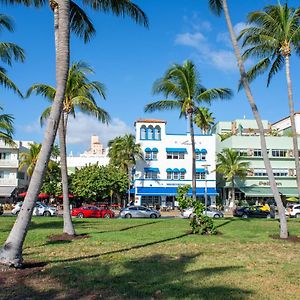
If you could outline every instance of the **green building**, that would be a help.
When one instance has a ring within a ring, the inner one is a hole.
[[[238,119],[231,122],[219,122],[214,126],[213,131],[216,135],[216,149],[217,153],[221,152],[224,148],[230,148],[240,152],[245,161],[249,162],[249,169],[245,180],[236,179],[236,199],[241,200],[247,200],[249,203],[260,202],[273,197],[263,160],[260,143],[260,138],[255,120]],[[282,196],[287,198],[292,197],[298,197],[295,167],[295,161],[293,151],[292,137],[284,135],[284,131],[274,127],[267,121],[263,119],[263,124],[265,132],[268,153],[277,185]],[[223,178],[218,178],[217,183],[217,187],[224,202],[228,198],[228,194],[230,189],[229,183],[225,182]],[[300,137],[298,141],[300,146]]]

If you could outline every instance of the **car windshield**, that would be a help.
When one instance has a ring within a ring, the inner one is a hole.
[[[43,203],[39,202],[36,203],[39,205],[44,207],[48,207]]]

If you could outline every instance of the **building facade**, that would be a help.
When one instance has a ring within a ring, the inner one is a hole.
[[[16,141],[14,146],[7,144],[0,140],[0,202],[4,203],[12,201],[14,197],[16,197],[18,192],[28,187],[30,177],[26,173],[26,169],[19,170],[20,156],[20,152],[27,152],[32,142],[24,141]]]
[[[245,180],[236,179],[236,198],[242,200],[247,200],[250,202],[262,201],[273,197],[263,160],[260,143],[260,138],[255,120],[249,120],[240,119],[230,122],[219,122],[214,126],[213,131],[216,135],[216,147],[217,153],[222,151],[225,148],[230,148],[236,150],[243,156],[243,160],[249,162],[249,169]],[[264,119],[263,124],[265,132],[268,154],[279,191],[283,195],[287,197],[298,197],[296,180],[295,163],[293,152],[292,138],[288,136],[283,135],[284,130],[278,130],[278,126],[274,127]],[[217,185],[222,191],[222,197],[224,201],[229,198],[229,183],[219,178]],[[298,142],[300,145],[300,138]]]
[[[93,135],[91,138],[91,144],[90,149],[86,151],[78,156],[73,156],[71,153],[67,158],[68,173],[70,174],[74,173],[76,168],[80,169],[81,168],[90,164],[96,164],[100,165],[105,166],[109,163],[108,150],[107,148],[106,148],[101,144],[98,136]]]
[[[163,206],[177,206],[175,197],[178,186],[192,185],[192,153],[191,138],[189,133],[181,134],[170,134],[166,132],[166,122],[162,120],[148,119],[135,121],[136,138],[136,142],[140,144],[144,155],[144,160],[137,162],[134,174],[133,187],[132,192],[135,196],[135,204],[140,205],[153,206],[158,205]],[[209,202],[214,206],[217,194],[216,189],[215,158],[215,135],[199,135],[195,134],[196,172],[196,187],[197,197],[203,201],[206,194]],[[191,188],[189,193],[191,194]]]

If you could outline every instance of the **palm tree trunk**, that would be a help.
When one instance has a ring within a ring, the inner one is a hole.
[[[21,267],[23,262],[22,252],[22,248],[28,229],[35,203],[43,181],[44,176],[49,160],[53,144],[56,134],[59,122],[65,91],[68,74],[69,62],[69,36],[70,32],[69,27],[70,0],[57,0],[59,7],[59,13],[60,17],[59,22],[59,36],[60,46],[56,54],[56,85],[57,85],[55,98],[51,110],[50,116],[49,116],[42,146],[37,163],[32,176],[23,205],[15,223],[8,237],[0,251],[0,263],[11,266],[17,267]]]
[[[261,118],[256,105],[248,82],[247,77],[242,59],[235,35],[230,17],[228,8],[226,0],[223,0],[223,8],[231,40],[237,60],[243,86],[246,93],[247,98],[256,121],[259,131],[260,135],[261,147],[264,162],[267,174],[270,182],[270,186],[276,202],[278,210],[280,222],[280,238],[288,238],[288,231],[286,218],[285,214],[285,210],[281,199],[272,169],[268,155],[265,136],[264,135],[264,130]]]
[[[128,198],[127,196],[128,205],[131,201],[130,193],[131,181],[131,174],[130,167],[127,167],[128,181]],[[126,207],[126,203],[124,200],[124,207]]]
[[[231,185],[231,199],[232,205],[231,209],[233,210],[235,207],[235,187],[234,180],[232,180]]]
[[[189,112],[188,115],[188,119],[190,130],[191,141],[192,149],[192,195],[193,201],[196,201],[196,163],[195,144],[195,140],[194,133],[193,120],[192,113]]]
[[[297,135],[295,121],[295,116],[293,98],[292,87],[292,83],[290,73],[290,57],[288,54],[286,57],[285,55],[286,69],[286,75],[288,90],[288,101],[290,113],[290,117],[292,133],[293,143],[293,149],[295,160],[296,178],[298,193],[299,198],[300,196],[300,170],[299,157],[299,153]]]
[[[63,197],[63,217],[64,223],[63,232],[69,235],[75,236],[75,232],[71,217],[69,197],[68,181],[67,168],[66,142],[66,133],[65,128],[66,130],[65,119],[65,114],[63,111],[61,114],[60,122],[58,130],[59,131],[60,151],[60,158],[62,183]]]

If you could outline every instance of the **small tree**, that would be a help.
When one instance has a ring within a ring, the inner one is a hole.
[[[179,203],[179,205],[180,209],[184,209],[190,207],[194,208],[193,209],[193,216],[190,225],[192,229],[192,233],[194,234],[199,233],[202,235],[207,234],[215,234],[217,233],[212,218],[209,217],[203,214],[203,213],[205,209],[204,205],[199,201],[192,198],[188,196],[188,193],[191,187],[190,185],[186,185],[184,186],[179,186],[177,190],[177,194],[176,198]]]

